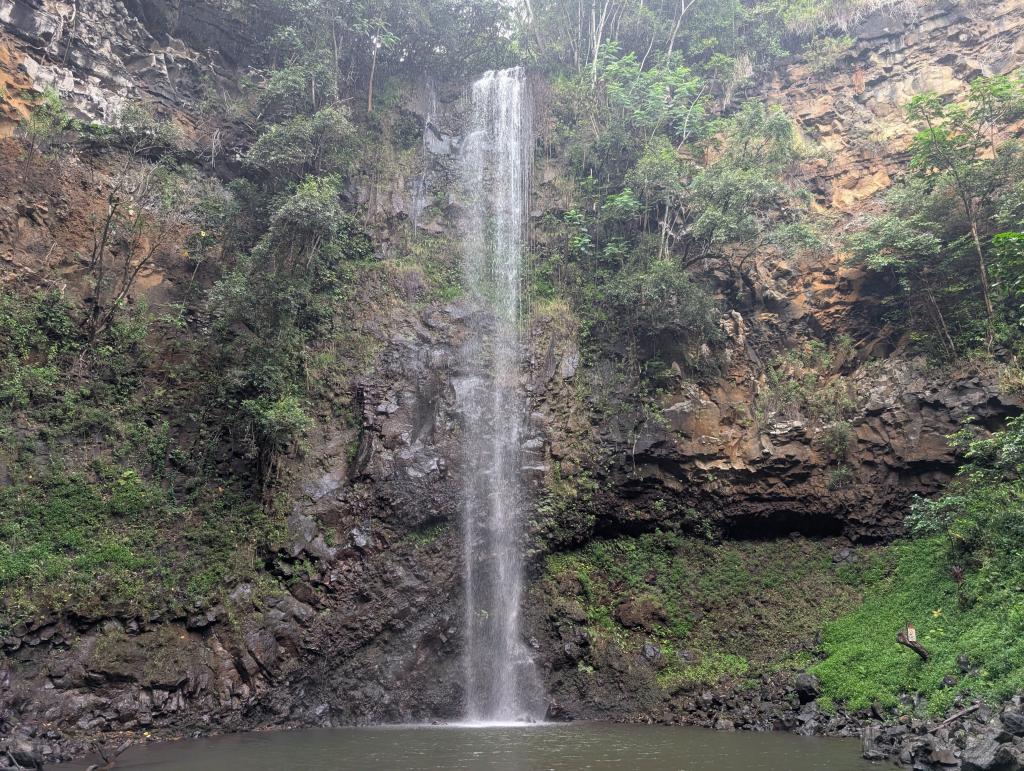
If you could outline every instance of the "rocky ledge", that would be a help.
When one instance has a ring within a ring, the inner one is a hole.
[[[870,726],[862,732],[864,758],[874,760],[892,759],[900,766],[920,771],[940,771],[952,769],[967,771],[1019,771],[1024,768],[1024,715],[1021,696],[1016,696],[1000,711],[981,703],[975,704],[938,723],[910,720],[887,726]]]

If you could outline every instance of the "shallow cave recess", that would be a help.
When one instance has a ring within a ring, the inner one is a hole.
[[[847,523],[835,513],[825,512],[808,513],[799,511],[784,510],[761,513],[746,513],[730,516],[721,523],[722,537],[731,540],[774,540],[787,537],[822,538],[843,536]]]

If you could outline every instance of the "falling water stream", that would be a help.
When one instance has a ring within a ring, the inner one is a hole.
[[[523,492],[520,480],[520,443],[526,407],[520,393],[520,275],[523,252],[532,142],[527,84],[522,68],[487,72],[472,85],[470,118],[460,160],[461,193],[464,200],[462,267],[472,313],[462,359],[466,376],[459,381],[458,398],[464,421],[465,498],[463,520],[465,545],[466,635],[466,718],[472,722],[490,723],[523,722],[539,719],[539,679],[520,630],[520,606],[523,587]]]

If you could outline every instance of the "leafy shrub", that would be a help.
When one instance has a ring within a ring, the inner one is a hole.
[[[854,42],[854,38],[847,34],[837,36],[817,36],[808,43],[804,53],[812,72],[819,74],[825,73],[834,69],[842,58],[851,48]]]
[[[722,337],[718,309],[712,297],[669,258],[653,262],[648,269],[622,271],[609,286],[608,301],[611,308],[611,323],[617,325],[626,324],[644,347],[648,358],[653,358],[659,349],[671,345],[671,351],[682,351],[686,364],[694,371],[711,372],[717,364],[712,351]]]
[[[845,459],[849,451],[849,445],[853,436],[852,428],[848,421],[839,421],[829,424],[821,431],[820,440],[822,448],[830,459],[839,460]]]
[[[271,125],[246,152],[245,161],[250,168],[265,175],[264,179],[278,187],[283,182],[300,180],[308,174],[321,175],[345,171],[352,158],[355,132],[346,109],[336,104],[323,108],[312,115],[297,115],[279,124]]]
[[[150,106],[138,101],[132,101],[125,104],[118,112],[114,121],[114,128],[121,143],[133,147],[145,148],[146,152],[160,151],[165,152],[176,149],[182,142],[181,132],[168,120],[159,118]]]
[[[959,435],[968,462],[955,479],[948,493],[933,501],[916,501],[906,523],[915,540],[891,547],[891,573],[869,588],[861,607],[826,627],[822,643],[828,656],[816,669],[828,696],[854,709],[877,702],[888,707],[899,707],[902,693],[919,693],[925,697],[929,714],[942,714],[958,699],[983,698],[996,702],[1024,689],[1024,613],[1020,600],[1020,588],[1024,583],[1024,520],[1020,513],[1024,506],[1024,418],[1018,417],[990,437],[971,439]],[[895,635],[910,621],[916,625],[919,639],[931,655],[927,663],[895,642]],[[972,668],[964,675],[957,662],[964,655]],[[953,675],[957,684],[949,686],[943,680]]]
[[[831,469],[828,474],[827,485],[828,489],[832,491],[838,490],[848,486],[854,481],[854,476],[853,471],[850,466],[844,463],[840,463]]]
[[[244,400],[241,405],[244,414],[250,422],[254,442],[260,454],[271,458],[280,453],[290,450],[299,440],[303,432],[310,427],[311,421],[296,396],[286,396],[273,401],[264,398]]]
[[[47,152],[59,141],[64,133],[73,125],[73,121],[63,104],[60,95],[56,89],[48,86],[44,90],[28,116],[20,123],[20,130],[32,149],[38,152]]]

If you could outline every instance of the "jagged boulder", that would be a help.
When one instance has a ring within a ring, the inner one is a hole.
[[[970,738],[962,756],[962,771],[1024,771],[1024,752],[1021,747],[1002,740],[1008,738],[999,728],[990,727],[978,735]]]
[[[999,717],[1006,731],[1018,737],[1024,737],[1024,714],[1019,711],[1007,710]]]
[[[794,681],[794,688],[802,705],[817,699],[820,694],[820,684],[817,677],[808,673],[802,673],[797,675]]]

